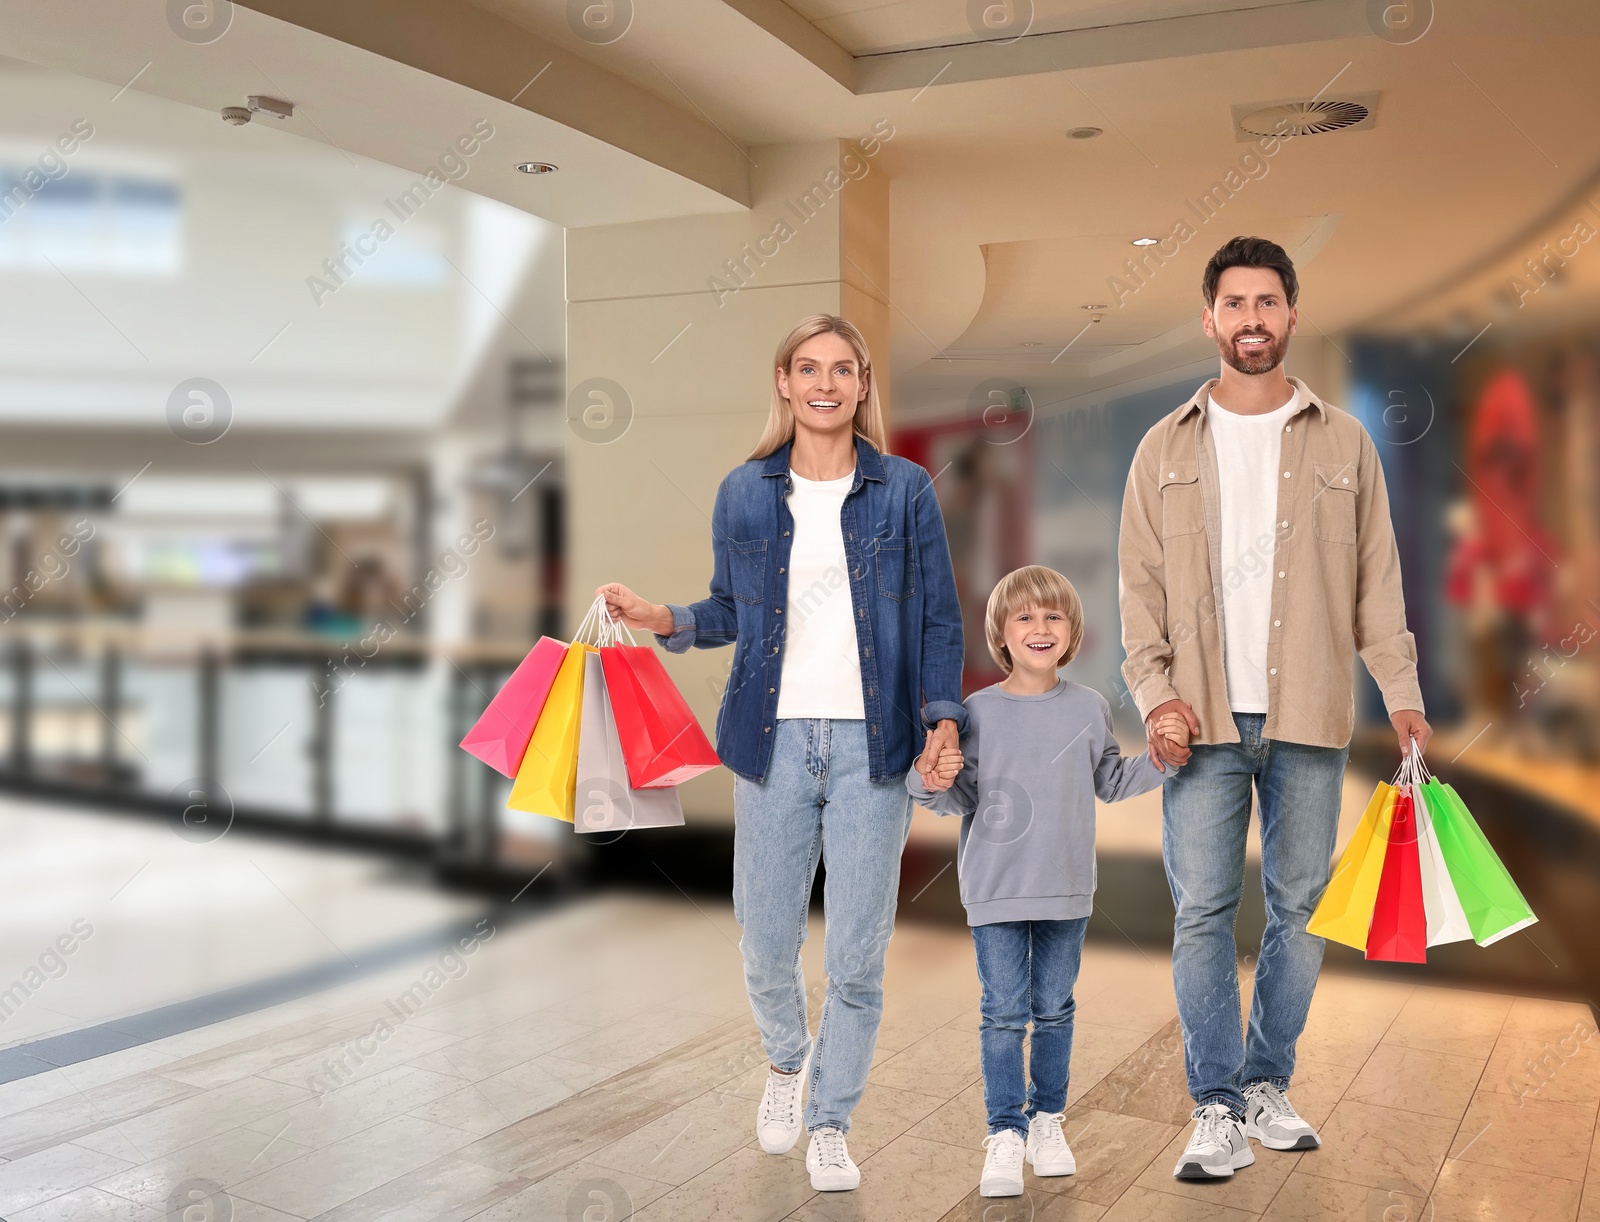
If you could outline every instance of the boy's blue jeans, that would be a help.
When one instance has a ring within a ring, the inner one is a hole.
[[[1310,746],[1262,738],[1265,714],[1233,713],[1241,742],[1194,745],[1189,763],[1170,776],[1163,786],[1163,853],[1176,913],[1172,961],[1175,991],[1183,1031],[1188,1089],[1197,1106],[1220,1101],[1242,1116],[1244,1087],[1265,1079],[1286,1090],[1294,1068],[1295,1045],[1305,1025],[1324,950],[1324,939],[1306,933],[1306,925],[1330,878],[1348,750]],[[1242,891],[1252,785],[1259,800],[1266,923],[1256,969],[1247,1038],[1242,1037],[1234,923]]]
[[[1026,1138],[1031,1118],[1040,1112],[1059,1113],[1065,1109],[1075,1008],[1073,995],[1088,918],[993,923],[972,927],[981,987],[980,1053],[989,1134],[1012,1128]],[[1026,1077],[1023,1065],[1024,1037],[1031,1018],[1033,1025]]]
[[[796,718],[776,722],[771,763],[764,783],[735,775],[734,915],[743,930],[740,944],[749,998],[767,1056],[781,1071],[799,1070],[810,1050],[806,989],[799,951],[807,936],[808,906],[819,858],[826,860],[824,967],[828,980],[809,1077],[804,1125],[808,1131],[827,1125],[849,1132],[851,1113],[862,1095],[875,1048],[882,1011],[885,957],[894,922],[902,855],[910,825],[913,804],[902,780],[871,782],[865,720]]]

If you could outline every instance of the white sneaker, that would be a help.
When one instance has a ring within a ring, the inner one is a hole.
[[[1299,1116],[1283,1091],[1268,1081],[1253,1082],[1244,1092],[1246,1107],[1245,1134],[1271,1150],[1305,1150],[1320,1147],[1320,1138],[1313,1126]]]
[[[826,1126],[813,1130],[806,1159],[812,1189],[819,1192],[852,1190],[858,1187],[860,1180],[860,1170],[849,1156],[844,1133],[836,1127]]]
[[[1197,1122],[1185,1150],[1174,1171],[1174,1178],[1183,1179],[1231,1178],[1235,1170],[1250,1165],[1255,1161],[1241,1122],[1224,1103],[1213,1103],[1195,1109],[1193,1115]]]
[[[987,1151],[978,1193],[983,1197],[1020,1196],[1023,1192],[1023,1170],[1025,1143],[1020,1133],[1013,1129],[1004,1129],[985,1138],[983,1143]]]
[[[766,1153],[780,1155],[794,1148],[802,1128],[804,1081],[810,1057],[794,1074],[783,1074],[770,1067],[757,1115],[756,1130],[759,1144]]]
[[[1036,1174],[1043,1177],[1074,1175],[1076,1168],[1075,1159],[1062,1131],[1063,1113],[1038,1113],[1031,1119],[1026,1145],[1026,1157]]]

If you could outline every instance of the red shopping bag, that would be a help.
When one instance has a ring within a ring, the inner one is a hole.
[[[674,786],[719,765],[720,760],[689,707],[650,646],[616,645],[600,649],[606,687],[621,740],[630,788],[639,789]]]
[[[1393,812],[1391,829],[1366,948],[1366,959],[1418,963],[1426,963],[1427,923],[1423,895],[1413,786],[1401,786]]]
[[[502,686],[473,727],[461,741],[461,747],[506,776],[515,778],[532,734],[567,651],[567,644],[546,636],[541,638]]]

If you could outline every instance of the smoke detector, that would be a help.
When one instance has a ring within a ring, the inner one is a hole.
[[[1268,137],[1286,138],[1373,128],[1375,124],[1378,94],[1373,92],[1357,95],[1235,105],[1232,109],[1235,140],[1239,142],[1251,142]]]
[[[220,117],[230,125],[241,126],[249,123],[255,113],[264,113],[281,120],[285,120],[292,117],[294,110],[294,103],[262,95],[251,95],[247,97],[245,106],[232,106],[221,108]]]

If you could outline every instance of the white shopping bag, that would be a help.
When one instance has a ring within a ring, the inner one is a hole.
[[[677,787],[631,789],[619,735],[606,687],[600,653],[591,651],[585,659],[583,700],[576,767],[576,790],[573,827],[577,833],[601,833],[637,828],[685,825]]]

